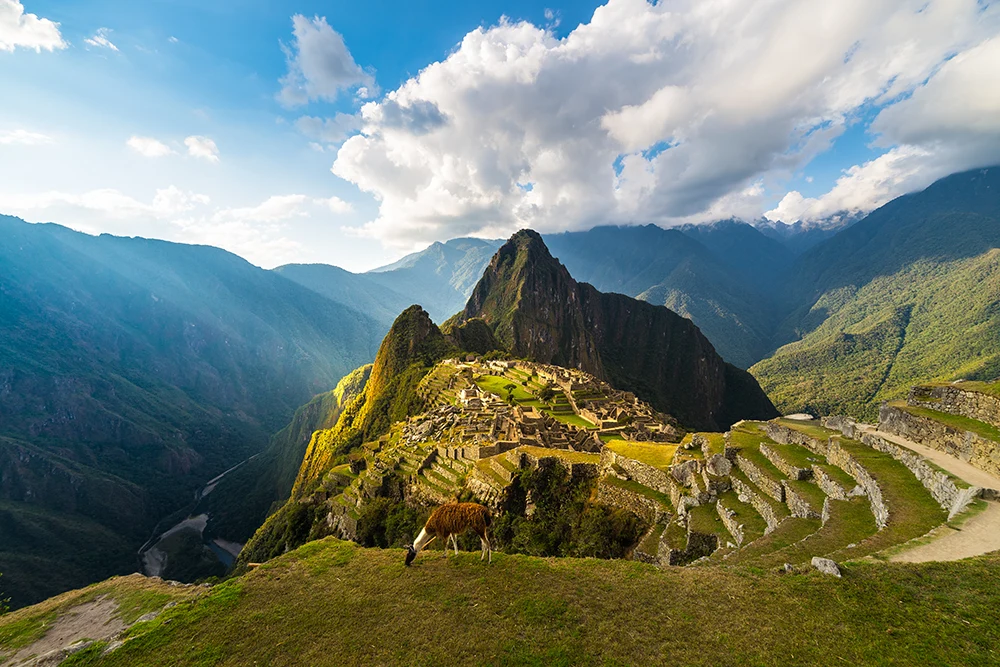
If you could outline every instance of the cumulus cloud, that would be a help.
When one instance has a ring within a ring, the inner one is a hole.
[[[293,44],[284,48],[289,72],[280,80],[282,87],[278,97],[281,102],[289,106],[301,105],[314,100],[333,101],[342,90],[361,86],[366,97],[375,86],[374,78],[357,64],[347,47],[342,36],[328,24],[325,17],[308,18],[302,15],[292,16],[293,29]]]
[[[127,140],[126,145],[130,148],[143,156],[152,158],[164,156],[175,153],[170,147],[154,138],[133,135]]]
[[[864,213],[884,204],[901,194],[924,188],[947,174],[1000,163],[1000,53],[1000,37],[986,40],[949,60],[924,84],[916,88],[910,96],[884,109],[872,124],[872,130],[880,135],[878,143],[893,147],[875,160],[848,169],[829,192],[817,198],[805,198],[797,191],[789,192],[776,207],[765,214],[769,219],[793,222],[797,220],[814,221],[838,215]]]
[[[37,52],[44,50],[51,51],[67,48],[68,44],[64,41],[59,30],[59,24],[31,13],[25,13],[24,7],[19,0],[0,0],[0,51],[12,52],[17,47],[33,49]]]
[[[351,204],[335,196],[328,198],[315,200],[315,203],[326,208],[331,212],[335,214],[343,214],[351,212],[353,208]]]
[[[184,143],[188,150],[188,154],[193,157],[204,159],[210,162],[217,163],[220,161],[219,150],[214,141],[208,137],[193,135],[184,139]]]
[[[506,21],[470,32],[445,60],[430,65],[381,100],[362,106],[363,129],[341,146],[331,171],[379,200],[379,217],[365,226],[362,233],[403,244],[468,234],[501,235],[524,225],[547,231],[584,228],[599,223],[657,222],[661,224],[764,211],[764,185],[785,179],[827,148],[868,105],[917,105],[919,89],[947,72],[954,54],[966,54],[999,31],[1000,8],[970,0],[841,0],[833,4],[793,0],[751,3],[734,0],[677,0],[652,4],[643,0],[611,0],[561,40],[546,28]],[[884,161],[900,165],[920,151],[902,148]]]
[[[308,137],[330,144],[339,144],[352,134],[361,128],[361,117],[352,114],[338,113],[332,118],[323,118],[308,116],[303,116],[297,119],[295,124],[297,129]]]
[[[89,45],[98,48],[105,48],[115,52],[119,51],[118,47],[113,43],[110,40],[108,36],[111,31],[107,28],[99,28],[92,37],[84,39],[84,42]]]
[[[22,129],[15,129],[17,130],[0,131],[0,145],[26,145],[30,146],[48,144],[53,142],[52,138],[47,135]]]

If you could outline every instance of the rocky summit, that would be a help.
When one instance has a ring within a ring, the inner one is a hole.
[[[625,390],[633,391],[658,409],[672,415],[690,428],[721,429],[742,418],[772,418],[778,413],[751,375],[725,362],[695,325],[668,309],[618,294],[602,293],[586,283],[577,283],[559,261],[552,257],[540,235],[530,230],[521,230],[497,251],[462,311],[449,322],[463,323],[479,317],[491,328],[497,341],[514,356],[586,371]]]

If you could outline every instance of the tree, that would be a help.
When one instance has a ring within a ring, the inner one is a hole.
[[[538,398],[544,402],[550,402],[555,395],[555,390],[550,386],[545,386],[539,393]]]
[[[512,383],[508,383],[504,388],[508,392],[507,399],[509,403],[513,403],[513,393],[516,388],[516,385]]]

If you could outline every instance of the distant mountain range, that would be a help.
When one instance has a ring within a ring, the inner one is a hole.
[[[899,198],[860,220],[843,218],[821,225],[727,222],[670,229],[647,226],[611,227],[543,236],[554,312],[481,286],[502,241],[454,238],[369,273],[355,274],[327,265],[289,265],[267,272],[219,249],[79,233],[54,225],[35,225],[0,216],[0,565],[5,590],[20,605],[135,566],[138,545],[194,510],[210,514],[205,534],[240,542],[287,496],[314,431],[330,430],[367,385],[356,377],[331,391],[352,370],[369,363],[398,315],[415,303],[433,323],[463,313],[444,330],[454,350],[499,347],[599,371],[691,424],[724,426],[748,405],[730,411],[732,386],[760,408],[757,384],[738,369],[747,367],[779,410],[873,416],[881,400],[899,397],[914,381],[996,378],[1000,368],[1000,167],[951,175],[922,192]],[[670,354],[642,335],[681,336],[692,342],[680,357],[708,359],[704,387],[673,388],[696,368],[666,365]],[[567,339],[540,346],[521,335],[537,323]],[[257,453],[196,501],[195,495],[204,482]],[[389,409],[405,414],[406,405],[389,398]],[[368,415],[358,425],[362,436],[372,430]],[[505,269],[504,285],[521,284]]]

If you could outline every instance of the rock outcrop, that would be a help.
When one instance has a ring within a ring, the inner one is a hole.
[[[556,365],[584,370],[650,402],[657,409],[675,416],[685,426],[702,429],[723,429],[741,418],[769,419],[778,413],[751,375],[725,362],[692,322],[665,308],[617,294],[602,293],[586,283],[577,283],[562,264],[552,257],[539,235],[529,229],[518,232],[497,252],[463,310],[449,322],[454,327],[479,317],[491,328],[497,341],[514,355]]]

